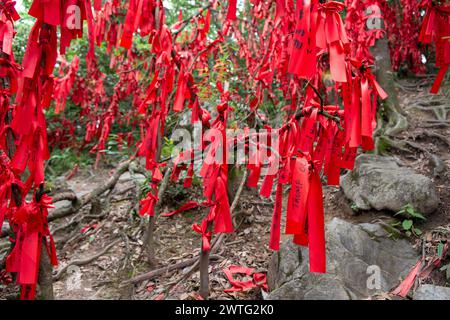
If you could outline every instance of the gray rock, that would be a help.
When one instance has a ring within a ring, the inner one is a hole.
[[[404,240],[392,240],[379,224],[361,224],[355,225],[340,219],[335,218],[326,225],[327,252],[327,274],[309,273],[309,266],[308,249],[297,246],[289,240],[282,246],[280,252],[273,254],[268,273],[268,282],[271,292],[268,299],[313,300],[317,299],[338,300],[363,299],[392,289],[406,276],[419,257],[408,241]]]
[[[404,205],[411,204],[418,211],[424,214],[429,214],[436,210],[439,204],[439,199],[436,192],[435,186],[431,179],[423,175],[419,174],[408,168],[399,166],[394,158],[364,154],[357,157],[354,170],[347,173],[341,180],[341,186],[347,198],[354,202],[357,207],[364,210],[369,209],[399,211]]]
[[[72,206],[72,205],[71,201],[65,200],[61,200],[63,201],[59,201],[55,203],[54,204],[55,208],[49,210],[50,213],[55,210],[60,210],[64,208],[68,208]]]
[[[424,284],[419,287],[414,294],[413,299],[416,300],[450,300],[450,289],[449,287],[445,287],[426,284]]]

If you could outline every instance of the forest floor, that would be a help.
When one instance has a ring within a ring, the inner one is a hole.
[[[190,267],[180,268],[134,285],[123,285],[124,281],[141,274],[197,256],[200,248],[200,236],[192,230],[192,224],[201,222],[206,210],[194,210],[168,218],[161,217],[157,218],[155,234],[157,243],[156,254],[158,265],[150,267],[141,253],[144,226],[136,211],[136,185],[130,174],[125,173],[111,192],[102,199],[98,210],[90,210],[89,206],[74,215],[52,222],[51,227],[57,243],[59,263],[56,273],[71,262],[92,257],[113,245],[107,252],[90,262],[79,266],[71,266],[64,272],[59,273],[59,278],[54,284],[56,299],[198,299],[199,273],[195,272],[188,278],[183,277]],[[402,109],[408,116],[410,127],[397,139],[415,142],[418,147],[406,151],[391,149],[390,153],[418,172],[432,178],[435,183],[441,202],[440,208],[419,226],[424,233],[422,237],[432,244],[433,230],[440,228],[450,231],[450,189],[448,169],[435,175],[436,161],[441,160],[446,168],[450,168],[450,155],[448,141],[450,131],[446,114],[439,114],[450,109],[450,101],[442,101],[429,95],[423,80],[398,81]],[[267,272],[272,253],[268,248],[273,202],[260,198],[255,190],[245,188],[236,211],[235,224],[236,232],[228,236],[218,251],[210,266],[211,299],[263,299],[260,288],[245,292],[226,293],[224,289],[231,287],[222,269],[234,265],[254,268],[256,272]],[[374,222],[381,219],[389,222],[393,213],[372,211],[355,212],[339,188],[324,187],[326,220],[338,217],[355,222]],[[80,195],[89,192],[107,180],[114,168],[81,170],[64,184]],[[180,187],[169,186],[162,202],[161,212],[167,212],[175,209],[189,200],[201,198],[197,187],[187,192]],[[0,299],[17,297],[18,287],[11,285],[0,284]],[[435,271],[430,281],[442,285],[446,282],[443,272]],[[410,239],[417,247],[421,246],[420,239]],[[429,135],[430,131],[441,135],[444,139]]]

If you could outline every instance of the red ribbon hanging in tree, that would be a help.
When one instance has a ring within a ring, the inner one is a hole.
[[[422,2],[422,6],[426,7],[427,11],[423,23],[419,38],[419,41],[423,43],[428,44],[435,42],[436,52],[436,66],[440,68],[438,74],[430,92],[436,94],[437,94],[441,86],[443,80],[449,68],[450,62],[450,4],[437,5],[430,0],[426,0]]]

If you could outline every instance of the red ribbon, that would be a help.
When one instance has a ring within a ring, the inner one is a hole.
[[[236,14],[237,6],[237,0],[229,0],[228,3],[228,9],[226,19],[228,20],[235,21],[237,18]]]
[[[237,292],[250,290],[257,287],[260,287],[266,291],[268,291],[267,279],[265,274],[261,273],[256,273],[254,269],[241,266],[232,265],[229,267],[222,270],[225,274],[232,287],[224,290],[226,292]],[[239,274],[240,274],[252,277],[252,279],[247,281],[243,281],[237,280],[233,276]]]
[[[345,6],[343,3],[335,1],[331,1],[319,5],[319,12],[317,26],[317,47],[328,51],[330,58],[330,69],[333,80],[337,82],[348,82],[346,68],[347,64],[345,58],[345,53],[350,43],[343,25],[339,12],[343,10]]]
[[[17,283],[22,286],[21,299],[31,300],[35,298],[42,244],[45,244],[52,265],[56,266],[57,262],[55,245],[47,225],[48,208],[53,208],[52,199],[48,196],[44,194],[38,203],[35,198],[31,203],[26,203],[15,209],[13,214],[10,220],[14,228],[16,235],[14,248],[6,261],[6,271],[17,273]]]
[[[430,92],[434,94],[437,94],[441,86],[443,80],[448,70],[450,63],[450,4],[437,5],[430,1],[425,1],[422,3],[427,5],[427,10],[419,37],[419,41],[423,43],[428,44],[434,40],[436,48],[436,66],[440,68],[438,74]]]
[[[297,7],[295,17],[296,24],[292,46],[288,72],[296,75],[300,77],[310,79],[317,73],[316,42],[316,34],[318,11],[318,0],[305,0],[296,2]]]

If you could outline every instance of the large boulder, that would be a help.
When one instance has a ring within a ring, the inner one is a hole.
[[[341,186],[347,198],[351,200],[359,209],[368,210],[372,208],[378,210],[389,210],[395,212],[399,211],[405,205],[410,204],[418,211],[424,214],[429,214],[436,210],[439,204],[439,201],[433,181],[424,175],[418,174],[409,168],[400,166],[394,158],[367,154],[363,154],[357,157],[354,170],[347,173],[341,180]]]
[[[268,281],[271,292],[267,299],[311,300],[320,299],[335,300],[362,299],[388,291],[400,283],[400,278],[404,278],[414,264],[418,261],[419,256],[407,240],[392,240],[382,226],[375,224],[361,224],[355,225],[340,219],[335,218],[326,225],[327,250],[327,274],[321,274],[309,273],[309,266],[308,249],[294,245],[290,240],[283,244],[279,252],[273,254],[268,273]]]
[[[449,287],[445,287],[426,284],[424,284],[419,287],[414,294],[413,299],[416,300],[450,300],[450,289]]]

